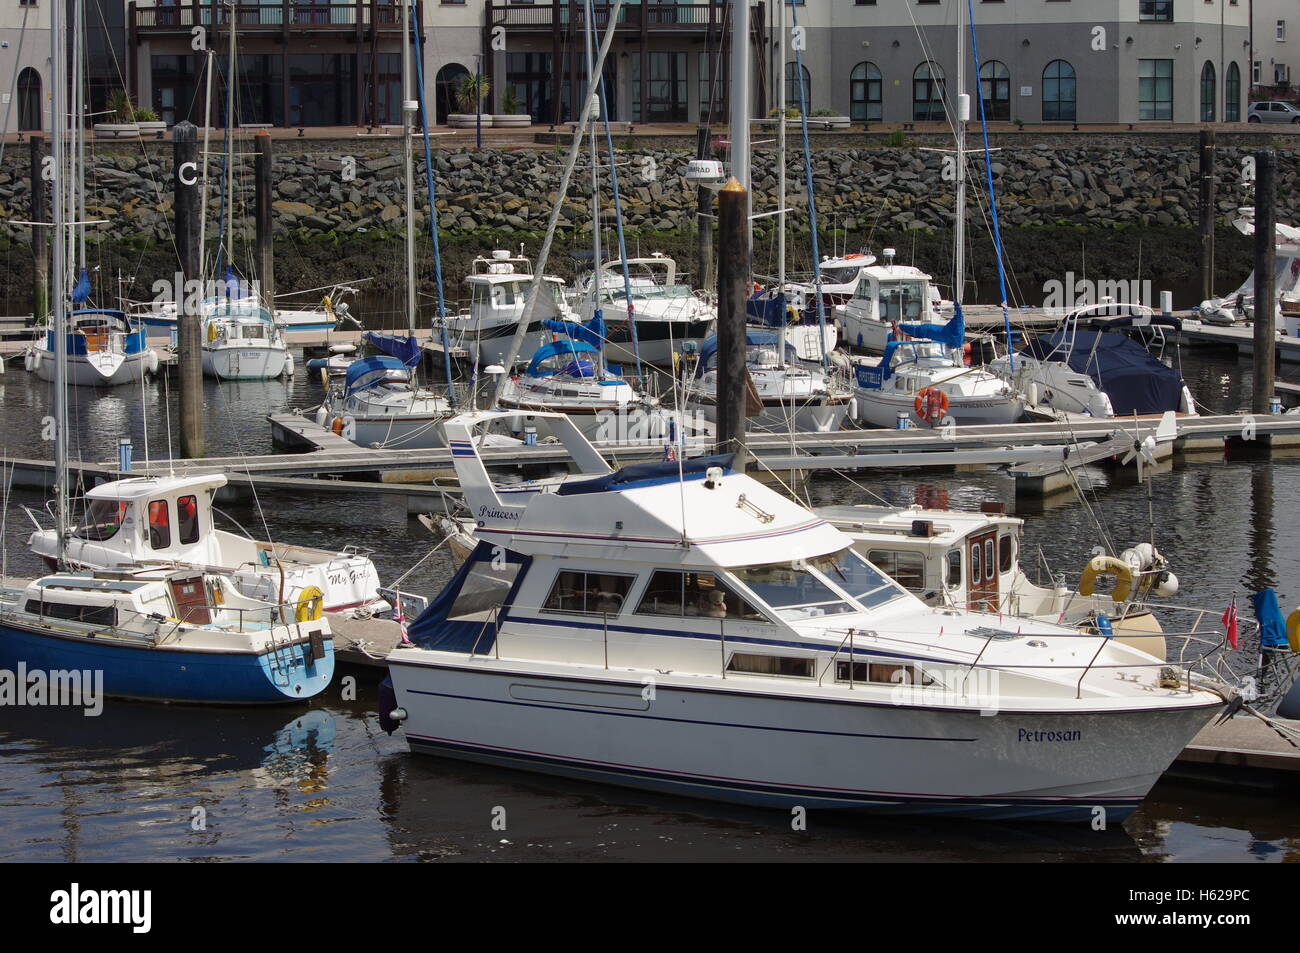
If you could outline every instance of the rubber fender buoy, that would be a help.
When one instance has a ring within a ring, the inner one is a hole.
[[[336,435],[342,435],[345,424],[343,417],[334,417],[331,423],[331,431]]]
[[[1300,652],[1300,607],[1291,612],[1286,621],[1286,631],[1288,642],[1292,651],[1296,652]]]
[[[317,586],[307,586],[299,593],[295,615],[295,622],[302,623],[317,620],[321,618],[323,610],[323,593]]]
[[[1133,582],[1132,570],[1125,562],[1114,557],[1101,555],[1090,560],[1082,573],[1078,590],[1080,595],[1090,596],[1094,593],[1096,581],[1100,576],[1109,574],[1116,576],[1116,583],[1110,595],[1113,602],[1120,603],[1125,602],[1132,590]]]

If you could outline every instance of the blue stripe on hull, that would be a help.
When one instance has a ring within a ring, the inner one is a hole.
[[[891,815],[921,815],[984,820],[1028,820],[1083,823],[1093,820],[1095,806],[1105,807],[1107,822],[1122,822],[1137,809],[1140,798],[1090,798],[1075,800],[1045,797],[931,798],[844,792],[817,793],[814,789],[789,789],[776,786],[717,779],[704,780],[641,769],[605,766],[597,768],[584,763],[519,752],[512,752],[408,735],[408,745],[416,752],[620,786],[759,807],[786,808],[800,806],[811,809],[853,811]]]
[[[322,691],[332,679],[334,664],[332,638],[325,638],[325,657],[310,663],[310,645],[304,642],[279,650],[278,663],[273,653],[207,653],[117,645],[108,642],[46,635],[0,624],[0,668],[14,672],[21,661],[30,670],[82,670],[103,671],[103,693],[115,697],[213,704],[253,704],[282,703],[310,698]]]

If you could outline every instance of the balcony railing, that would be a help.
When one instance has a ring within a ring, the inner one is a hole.
[[[716,29],[722,24],[725,5],[720,3],[644,3],[628,0],[620,9],[617,23],[620,29],[639,30],[644,22],[648,29],[657,31],[669,29],[702,30],[713,24]],[[566,3],[552,4],[489,2],[487,10],[490,24],[548,30],[554,26],[558,5],[558,22],[567,28],[571,23],[581,28],[587,24],[583,5]],[[608,27],[610,6],[596,6],[592,22],[598,30]]]
[[[182,32],[196,25],[226,26],[233,20],[239,30],[281,30],[287,22],[290,27],[331,30],[354,30],[359,24],[363,27],[375,26],[380,29],[401,29],[397,6],[390,2],[373,5],[367,2],[341,3],[307,3],[299,1],[286,4],[241,4],[232,8],[204,3],[196,7],[191,4],[170,4],[148,7],[137,7],[134,11],[134,25],[137,30],[152,32]]]

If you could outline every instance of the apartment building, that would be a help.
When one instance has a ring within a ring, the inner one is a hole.
[[[35,0],[17,0],[0,15],[0,78],[0,90],[0,133],[49,129],[50,26],[48,6]]]

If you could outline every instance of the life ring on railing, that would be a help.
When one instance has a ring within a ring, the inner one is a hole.
[[[1300,652],[1300,608],[1296,608],[1288,617],[1286,621],[1286,632],[1291,651]]]
[[[1121,603],[1126,601],[1133,587],[1133,571],[1127,563],[1115,557],[1100,555],[1090,560],[1082,573],[1078,593],[1083,596],[1091,596],[1094,592],[1097,579],[1102,575],[1113,574],[1117,579],[1110,595],[1113,602]]]
[[[317,586],[307,586],[299,594],[295,614],[295,622],[302,623],[320,619],[323,611],[323,593]]]
[[[933,425],[944,418],[949,407],[949,396],[937,387],[927,386],[918,392],[914,400],[914,409],[916,417]]]
[[[345,427],[345,423],[344,418],[336,416],[332,419],[330,429],[336,435],[342,435]]]

